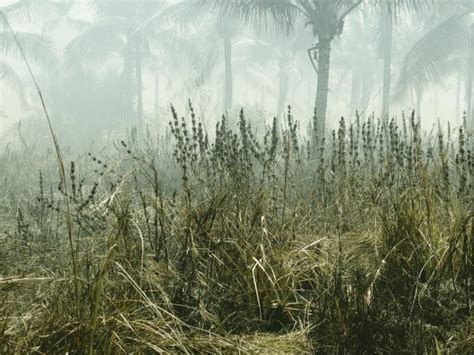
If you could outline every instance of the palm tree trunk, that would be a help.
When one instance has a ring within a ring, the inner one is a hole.
[[[288,60],[288,59],[283,57],[280,62],[279,79],[279,91],[277,109],[277,117],[279,117],[283,111],[287,100],[289,84]]]
[[[391,84],[391,73],[392,53],[393,31],[393,23],[390,9],[389,9],[387,4],[384,9],[383,20],[384,53],[383,54],[384,67],[383,78],[383,86],[382,109],[382,116],[383,120],[388,121],[390,114],[390,106]]]
[[[315,101],[314,103],[315,98],[312,92],[312,84],[311,80],[306,80],[306,86],[307,84],[306,90],[305,90],[307,94],[306,97],[306,103],[307,109],[311,109],[310,110],[314,109],[314,107]]]
[[[320,140],[325,136],[327,107],[328,102],[329,82],[330,65],[331,47],[331,40],[329,39],[322,38],[319,42],[318,74],[316,101],[316,109],[318,124],[317,130]]]
[[[470,130],[474,128],[474,124],[473,99],[473,93],[474,59],[474,24],[472,24],[471,27],[470,50],[468,60],[467,70],[466,77],[466,109],[467,113],[466,118],[467,128]]]
[[[356,106],[360,103],[361,93],[361,84],[362,82],[360,72],[360,68],[357,67],[354,62],[352,71],[352,75],[351,94],[349,108],[349,117],[353,117],[351,116],[354,115],[355,111],[358,110],[362,109],[362,107],[358,107]]]
[[[132,115],[134,111],[133,102],[134,91],[133,76],[133,58],[132,47],[129,40],[127,39],[128,44],[124,51],[124,59],[123,74],[122,74],[124,82],[125,88],[125,98],[127,111],[124,114],[123,120],[130,120]]]
[[[461,96],[462,77],[462,73],[460,72],[459,72],[457,77],[456,90],[456,97],[455,116],[456,124],[458,124],[460,120],[461,116],[460,108]]]
[[[359,107],[359,113],[361,114],[361,118],[365,118],[366,114],[369,109],[370,102],[374,84],[373,73],[370,68],[371,66],[369,62],[369,65],[364,66],[364,70],[362,75],[363,79],[362,87],[361,91],[362,91]]]
[[[159,121],[159,102],[160,84],[159,75],[158,71],[156,71],[154,77],[154,119],[155,123],[158,123]]]
[[[233,95],[233,84],[232,61],[232,43],[231,36],[226,34],[223,38],[224,42],[224,48],[225,70],[225,85],[224,110],[228,110],[232,107]]]
[[[138,136],[143,138],[143,85],[142,72],[141,49],[140,42],[141,41],[137,40],[136,45],[135,58],[136,80],[137,108],[136,114],[137,120]]]
[[[420,123],[421,117],[421,103],[423,94],[422,90],[417,90],[416,95],[416,115],[418,123]]]
[[[368,57],[366,54],[366,50],[363,45],[359,47],[352,57],[351,69],[352,73],[351,94],[349,106],[349,113],[348,117],[352,117],[355,113],[365,109],[365,107],[361,106],[363,98],[364,77],[367,70],[368,62],[367,64]],[[361,14],[355,14],[353,17],[353,30],[357,37],[363,38],[365,34],[362,28],[365,20]]]

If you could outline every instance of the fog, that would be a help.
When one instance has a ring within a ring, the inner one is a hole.
[[[3,14],[0,53],[0,143],[22,145],[38,141],[50,142],[42,105],[26,65],[30,64],[57,135],[63,144],[82,148],[94,142],[100,144],[121,137],[133,128],[159,135],[166,132],[170,118],[170,103],[183,110],[189,99],[209,131],[223,113],[235,118],[242,106],[257,130],[270,123],[274,117],[284,117],[290,104],[295,117],[304,128],[312,119],[315,104],[318,117],[328,130],[336,126],[341,115],[352,121],[357,115],[399,119],[415,110],[423,128],[428,131],[438,124],[460,126],[464,117],[469,122],[472,116],[472,86],[474,39],[471,31],[474,9],[474,0],[433,1],[412,0],[316,1],[288,0],[262,1],[186,0],[182,1],[148,0],[81,0],[59,1],[49,0],[27,1],[1,0],[0,7]],[[20,49],[24,52],[26,61],[21,57]]]
[[[339,354],[474,354],[473,320],[474,202],[474,0],[0,0],[0,354],[71,354],[236,353]]]

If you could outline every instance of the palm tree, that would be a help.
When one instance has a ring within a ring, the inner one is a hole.
[[[389,118],[391,83],[392,56],[393,36],[393,25],[392,12],[389,1],[385,1],[382,12],[382,20],[381,31],[383,38],[383,61],[384,65],[383,74],[383,84],[382,107],[382,119],[388,120]]]
[[[198,56],[203,56],[207,57],[207,75],[212,67],[215,66],[219,56],[223,59],[224,71],[223,109],[226,111],[230,110],[233,104],[234,91],[233,93],[234,81],[233,54],[236,36],[239,30],[238,24],[232,17],[222,13],[216,15],[213,11],[206,7],[200,6],[199,2],[191,1],[185,1],[171,6],[162,17],[173,23],[179,30],[190,34],[194,34],[193,41],[199,44],[202,49]]]
[[[232,107],[233,101],[233,82],[232,59],[232,40],[236,33],[236,26],[230,19],[226,18],[219,18],[217,22],[217,31],[223,42],[224,57],[225,75],[224,103],[224,109],[228,110]]]
[[[392,68],[392,55],[393,39],[394,23],[400,20],[402,14],[406,15],[407,13],[412,12],[418,13],[424,10],[435,1],[431,0],[378,0],[378,4],[381,9],[381,21],[380,32],[382,35],[382,48],[383,70],[383,83],[382,106],[382,117],[386,120],[390,117],[391,84]]]
[[[90,64],[96,66],[118,58],[122,66],[121,70],[123,79],[129,90],[125,97],[130,107],[135,106],[136,120],[139,135],[143,135],[143,120],[144,116],[143,99],[143,71],[149,68],[158,70],[158,57],[166,55],[172,51],[188,49],[192,47],[189,42],[170,26],[165,17],[168,16],[167,2],[163,1],[123,2],[95,1],[93,5],[98,20],[91,23],[66,47],[66,54],[73,62],[79,59],[82,65],[86,67]],[[135,105],[132,104],[135,97]],[[160,74],[154,72],[155,76]]]
[[[57,128],[61,135],[67,135],[69,144],[73,147],[82,148],[84,143],[88,144],[93,141],[101,141],[104,137],[104,133],[113,134],[115,128],[120,128],[128,122],[124,119],[135,113],[124,98],[127,88],[121,74],[112,66],[96,73],[89,72],[85,73],[79,66],[72,66],[66,62],[60,62],[54,80],[49,80],[44,87],[45,94],[50,98],[49,103],[50,112],[61,117],[61,124]]]
[[[299,69],[301,62],[306,56],[306,45],[310,36],[303,26],[299,26],[295,31],[294,35],[281,38],[270,33],[265,35],[260,34],[259,39],[247,38],[243,38],[240,42],[244,64],[239,67],[252,68],[252,63],[262,65],[266,68],[275,66],[278,74],[278,88],[276,106],[276,113],[278,117],[282,114],[287,104],[287,100],[291,76],[299,76]]]
[[[206,5],[217,10],[221,16],[233,16],[243,22],[255,25],[261,29],[267,30],[271,29],[280,32],[285,31],[289,32],[293,29],[297,18],[301,17],[306,21],[306,25],[311,27],[313,35],[317,42],[309,51],[311,59],[315,61],[314,66],[318,74],[316,96],[316,108],[319,124],[318,130],[322,135],[325,130],[328,96],[331,53],[331,45],[333,40],[342,33],[346,17],[361,4],[364,0],[282,0],[278,1],[256,0],[243,1],[235,0],[200,0]]]
[[[38,33],[21,31],[15,31],[15,36],[10,30],[10,24],[34,21],[38,22],[61,14],[61,6],[49,1],[35,2],[24,0],[19,0],[7,6],[0,6],[0,82],[12,89],[17,96],[23,106],[28,106],[24,84],[20,75],[15,68],[12,61],[21,60],[20,46],[27,59],[46,68],[52,68],[56,60],[56,55],[53,49],[53,42],[49,37]]]
[[[465,77],[466,108],[468,121],[472,121],[474,116],[472,100],[474,60],[474,34],[473,30],[474,0],[457,0],[449,4],[438,4],[438,11],[441,17],[415,44],[406,55],[402,63],[396,91],[396,95],[400,100],[410,95],[420,97],[430,84],[439,82],[453,74],[457,74],[459,78]]]
[[[378,9],[371,7],[365,7],[352,15],[346,22],[346,31],[341,41],[339,41],[337,50],[338,54],[333,61],[333,68],[338,68],[341,74],[337,81],[342,85],[348,83],[347,91],[350,93],[350,100],[345,103],[347,108],[346,112],[349,117],[353,115],[356,111],[363,116],[369,108],[374,87],[376,74],[380,67],[379,52],[380,37],[379,26],[373,19],[378,17]],[[351,80],[346,80],[347,75],[351,75]],[[336,91],[340,89],[338,84]]]
[[[262,29],[272,29],[280,32],[292,30],[298,17],[302,17],[305,21],[307,26],[311,27],[313,36],[317,43],[308,50],[312,62],[317,74],[316,111],[318,118],[318,130],[320,135],[324,135],[325,129],[328,99],[331,56],[331,47],[333,40],[343,32],[344,22],[348,16],[362,4],[364,0],[280,0],[276,1],[260,0],[200,0],[200,2],[212,8],[217,9],[222,16],[233,16],[245,23],[251,23]],[[366,0],[367,3],[374,5],[384,5],[393,15],[401,10],[408,9],[417,9],[432,0]],[[386,56],[387,62],[385,72],[389,74],[390,64],[387,60],[392,57],[389,52]],[[387,50],[392,46],[386,46]]]

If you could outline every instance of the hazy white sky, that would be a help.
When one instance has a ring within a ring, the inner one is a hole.
[[[238,57],[234,62],[234,79],[235,83],[234,98],[235,104],[245,106],[262,104],[271,111],[274,109],[277,98],[277,85],[273,84],[278,78],[278,73],[268,65],[257,70],[261,74],[267,69],[267,75],[262,77],[268,79],[269,86],[262,85],[261,80],[256,83],[250,81],[248,73],[239,70]],[[455,94],[456,90],[456,82],[451,78],[444,81],[442,85],[434,86],[424,93],[421,108],[423,126],[428,129],[437,123],[439,117],[445,123],[448,119],[454,124],[459,123],[461,117],[454,117],[456,102]],[[311,116],[306,113],[312,111],[311,103],[316,84],[315,76],[307,76],[306,80],[291,78],[289,86],[288,102],[296,109],[302,107],[297,118],[303,121]],[[9,88],[0,85],[0,141],[4,130],[14,122],[25,116],[22,110],[18,107],[17,100]],[[347,106],[350,95],[350,91],[338,90],[337,82],[339,79],[336,72],[332,72],[329,100],[329,115],[336,117],[347,114]],[[207,95],[221,101],[222,91],[222,75],[214,78],[201,94],[186,91],[182,96],[193,98],[198,107],[200,97]],[[375,76],[374,86],[367,113],[380,112],[382,82],[381,77],[382,72],[380,69]],[[92,0],[74,0],[74,7],[69,14],[70,17],[93,20],[94,16],[93,11],[87,4]],[[154,108],[154,77],[150,75],[144,75],[144,104],[146,112],[152,112]],[[64,47],[72,37],[73,33],[65,27],[49,35],[55,40],[55,48],[59,55]],[[408,101],[401,104],[393,103],[391,113],[399,117],[402,111],[409,112],[416,106],[415,102]],[[41,28],[39,23],[12,23],[14,31],[28,31],[39,32]],[[164,85],[167,81],[162,74],[161,94],[160,103],[165,106],[173,93],[171,88]],[[24,65],[21,61],[15,64],[23,78],[27,90],[32,88],[31,79],[25,75]],[[344,57],[339,53],[335,41],[333,53],[333,60]],[[19,0],[0,0],[0,8],[14,3]],[[135,2],[138,0],[95,0],[105,2]],[[300,66],[308,66],[306,52],[302,52],[303,57]],[[186,84],[186,75],[175,80],[179,85]],[[393,61],[393,72],[398,69],[400,59]],[[6,112],[10,119],[3,118],[2,111]],[[349,75],[345,80],[349,86],[351,79]],[[215,114],[219,116],[220,105],[218,105]],[[463,108],[464,96],[461,96],[461,109]],[[349,32],[344,32],[341,42]],[[178,0],[168,0],[172,4]],[[310,72],[300,71],[304,74]],[[33,0],[39,2],[45,0]],[[56,0],[59,2],[68,0]]]

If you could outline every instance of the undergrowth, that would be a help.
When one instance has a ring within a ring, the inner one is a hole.
[[[338,128],[320,142],[316,121],[303,133],[289,108],[284,123],[274,122],[262,136],[256,136],[243,111],[234,125],[224,115],[210,135],[189,103],[186,116],[181,118],[172,106],[169,133],[158,138],[149,133],[141,140],[134,134],[106,151],[85,154],[67,163],[66,184],[57,182],[53,156],[6,149],[0,159],[0,225],[0,347],[1,353],[106,353],[274,351],[332,353],[471,353],[474,349],[472,306],[474,241],[473,140],[463,127],[431,135],[423,133],[413,115],[386,123],[371,117],[348,122],[341,118]],[[68,244],[67,212],[72,222],[73,249]],[[265,336],[253,338],[251,334],[284,335],[284,344]]]

